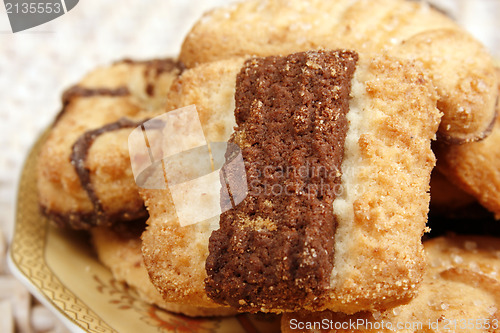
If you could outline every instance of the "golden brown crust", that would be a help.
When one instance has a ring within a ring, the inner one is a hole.
[[[450,236],[433,239],[424,243],[428,260],[427,272],[417,297],[408,303],[382,312],[366,313],[359,313],[351,316],[327,311],[315,313],[285,314],[282,319],[282,332],[408,332],[436,332],[455,331],[455,324],[458,332],[500,332],[500,239],[491,237],[471,236]],[[323,330],[306,329],[306,322],[321,322],[326,319],[327,325]],[[298,326],[299,321],[304,329],[292,329]],[[468,328],[460,329],[461,325],[472,325]],[[341,328],[336,330],[328,328],[336,326]],[[360,323],[350,327],[348,323]],[[387,323],[393,325],[391,331]],[[398,323],[403,326],[397,329]],[[344,323],[344,328],[340,327]]]
[[[211,11],[195,24],[183,43],[180,58],[189,67],[195,64],[236,55],[254,55],[263,56],[324,48],[330,49],[351,48],[360,52],[378,52],[385,51],[395,56],[419,60],[428,71],[440,97],[438,106],[444,115],[439,131],[441,139],[454,142],[467,142],[479,140],[487,135],[487,130],[494,118],[494,105],[498,94],[496,90],[497,79],[493,74],[493,60],[484,47],[449,18],[421,2],[394,0],[323,1],[319,0],[252,0]]]
[[[127,143],[127,137],[132,128],[117,129],[96,137],[90,145],[85,159],[81,160],[83,167],[89,170],[91,184],[102,206],[98,212],[81,182],[81,178],[70,159],[73,146],[83,134],[114,122],[124,117],[134,121],[139,121],[162,112],[161,106],[165,103],[167,89],[180,70],[172,59],[142,62],[122,61],[105,68],[98,69],[90,73],[77,85],[67,90],[63,97],[63,109],[58,116],[40,153],[38,165],[38,187],[40,204],[42,211],[60,225],[80,229],[88,228],[93,224],[107,223],[111,224],[118,220],[130,220],[147,216],[142,200],[139,196],[131,171]]]
[[[137,237],[130,238],[126,237],[121,237],[110,229],[103,227],[98,227],[91,230],[93,244],[100,261],[111,270],[114,278],[118,281],[123,282],[138,292],[141,300],[158,306],[168,311],[179,313],[189,316],[223,316],[235,314],[237,312],[231,309],[222,307],[216,308],[206,308],[165,301],[161,295],[150,281],[144,263],[141,250],[141,239]]]

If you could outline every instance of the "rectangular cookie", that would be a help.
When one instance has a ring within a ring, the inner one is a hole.
[[[436,161],[430,147],[430,141],[435,135],[440,119],[434,91],[417,65],[384,56],[359,56],[355,51],[339,50],[335,51],[309,51],[289,55],[250,59],[244,65],[237,77],[235,95],[237,128],[230,140],[241,148],[247,175],[247,196],[239,205],[221,215],[220,228],[212,233],[206,267],[208,277],[205,282],[206,293],[218,303],[231,305],[242,311],[284,312],[302,309],[317,310],[328,309],[350,313],[362,310],[378,309],[402,303],[413,297],[424,270],[423,252],[420,239],[424,231],[429,200],[428,192],[430,173]],[[225,170],[225,178],[234,185],[230,170]]]

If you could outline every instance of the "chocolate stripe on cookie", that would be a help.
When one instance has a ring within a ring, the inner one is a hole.
[[[144,207],[144,210],[133,215],[128,211],[121,211],[111,214],[102,215],[99,217],[104,221],[106,225],[111,225],[110,227],[122,237],[125,238],[136,236],[140,236],[145,229],[148,216],[146,209]],[[97,225],[97,216],[92,212],[78,212],[60,213],[41,205],[40,210],[43,215],[46,216],[60,228],[66,228],[68,227],[79,230],[87,230]],[[117,221],[128,221],[126,223],[113,224]]]
[[[77,97],[87,97],[102,96],[119,97],[131,95],[129,89],[125,86],[114,89],[104,88],[87,88],[76,85],[64,91],[62,98],[63,105],[67,104],[72,98]]]
[[[156,77],[164,73],[170,72],[177,68],[181,74],[185,70],[185,66],[182,62],[173,60],[173,59],[168,58],[166,59],[155,59],[143,61],[140,60],[126,59],[116,62],[118,63],[146,65],[147,71],[154,71]]]
[[[115,89],[103,88],[87,88],[76,85],[69,88],[63,93],[62,98],[62,103],[63,107],[56,116],[53,124],[55,125],[59,120],[65,113],[68,105],[74,97],[90,97],[99,96],[120,97],[129,96],[130,92],[128,88],[124,86]]]
[[[337,224],[332,205],[341,182],[340,166],[343,159],[345,138],[348,127],[346,115],[349,110],[349,95],[358,55],[351,51],[310,51],[279,57],[275,56],[248,60],[237,77],[235,98],[236,102],[235,116],[238,127],[230,140],[240,146],[244,158],[248,185],[248,195],[242,203],[221,215],[219,230],[213,232],[209,244],[210,253],[206,263],[206,290],[209,296],[217,302],[253,312],[273,308],[294,310],[306,304],[320,304],[325,291],[330,285],[330,277],[333,267],[334,237]]]
[[[88,131],[82,134],[73,145],[70,157],[71,164],[73,165],[78,176],[83,189],[85,190],[94,207],[94,216],[92,217],[92,221],[86,221],[92,224],[96,224],[102,220],[105,217],[101,201],[96,194],[90,179],[90,172],[86,165],[86,161],[90,147],[91,147],[97,137],[103,134],[113,131],[140,126],[144,121],[135,122],[125,118],[122,118],[117,121],[106,125],[100,128]],[[134,218],[129,216],[128,219]]]

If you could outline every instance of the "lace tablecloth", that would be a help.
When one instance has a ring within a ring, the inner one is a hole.
[[[49,23],[15,34],[11,33],[6,11],[0,7],[0,148],[0,332],[10,332],[15,324],[19,332],[42,331],[65,332],[64,328],[40,305],[36,303],[22,286],[9,275],[5,266],[5,248],[12,236],[16,195],[16,185],[23,161],[30,146],[39,134],[51,121],[60,108],[60,96],[64,88],[76,82],[87,72],[97,66],[127,57],[141,59],[178,54],[183,37],[195,21],[206,9],[229,2],[224,0],[124,0],[118,1],[82,0],[73,10]],[[464,25],[490,48],[496,57],[500,59],[500,34],[496,33],[495,25],[500,17],[500,0],[434,0],[437,4]]]

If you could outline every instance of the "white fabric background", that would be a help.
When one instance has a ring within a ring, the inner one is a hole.
[[[4,6],[0,7],[0,238],[2,231],[7,239],[11,239],[14,215],[17,180],[25,156],[30,146],[39,134],[51,121],[60,108],[60,97],[63,90],[80,79],[84,74],[93,68],[125,57],[143,59],[177,54],[184,36],[197,18],[207,9],[229,2],[228,0],[80,0],[79,4],[67,14],[41,26],[12,35]],[[500,26],[500,0],[434,0],[490,47],[496,57],[500,59],[500,34],[496,32]]]

